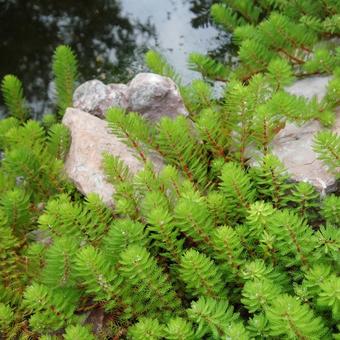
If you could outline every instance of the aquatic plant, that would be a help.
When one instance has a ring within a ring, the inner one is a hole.
[[[58,122],[71,101],[77,63],[69,47],[58,47],[54,57],[58,99],[58,115],[49,116],[41,122],[27,120],[21,83],[11,76],[4,78],[2,89],[11,116],[0,121],[0,147],[4,154],[0,168],[0,333],[3,338],[75,339],[114,338],[144,339],[328,339],[337,338],[339,320],[340,198],[335,194],[321,198],[310,184],[291,183],[282,163],[270,153],[270,142],[287,121],[302,122],[317,118],[330,127],[339,95],[340,83],[338,54],[330,47],[326,67],[321,67],[321,52],[309,55],[310,60],[298,65],[287,55],[296,56],[306,52],[303,47],[313,50],[318,38],[337,35],[336,19],[340,12],[336,1],[299,1],[305,17],[288,1],[226,1],[212,8],[213,17],[233,32],[240,43],[238,67],[234,68],[208,57],[192,55],[189,64],[201,72],[204,78],[185,86],[170,65],[154,51],[147,54],[149,68],[176,79],[191,117],[163,118],[154,126],[135,113],[127,113],[116,107],[106,112],[110,129],[145,162],[145,169],[133,177],[120,159],[108,154],[104,156],[103,165],[108,181],[116,187],[115,208],[107,207],[94,193],[84,198],[63,175],[63,163],[70,141],[68,130]],[[307,69],[335,73],[322,103],[308,101],[283,92],[285,86]],[[331,171],[339,174],[339,137],[326,130],[315,137],[315,149]],[[263,34],[271,28],[274,33],[283,23],[298,36],[283,35],[277,38],[287,41],[288,50],[264,48]],[[167,164],[158,174],[146,160],[149,149],[158,149]],[[225,81],[227,85],[221,98],[214,97],[209,78]],[[249,168],[247,150],[251,147],[264,156],[256,167]],[[94,331],[90,316],[97,313],[103,315],[102,324]],[[247,61],[244,57],[252,50],[256,54]]]

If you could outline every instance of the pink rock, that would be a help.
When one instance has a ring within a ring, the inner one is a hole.
[[[78,109],[68,108],[63,118],[63,124],[67,126],[70,130],[72,139],[70,149],[65,164],[65,170],[67,175],[75,184],[79,191],[86,195],[92,192],[97,193],[107,205],[112,205],[113,201],[114,187],[106,181],[106,177],[102,169],[102,156],[103,152],[108,152],[115,156],[119,157],[128,167],[133,175],[144,168],[144,164],[135,156],[134,151],[130,149],[114,135],[111,133],[106,121],[100,119],[88,113],[82,111]],[[154,164],[156,171],[159,171],[163,165],[162,159],[154,153],[149,158]]]
[[[272,151],[284,164],[292,178],[297,181],[305,181],[310,183],[319,191],[323,194],[336,190],[336,178],[327,169],[323,162],[317,159],[318,155],[313,150],[313,141],[316,133],[324,129],[318,121],[311,121],[299,127],[294,124],[287,124],[285,128],[281,130],[272,142]],[[332,131],[338,134],[340,133],[340,109],[338,109],[336,121],[332,129]]]
[[[323,162],[317,159],[318,155],[313,150],[313,140],[316,133],[324,129],[318,121],[311,121],[301,126],[293,124],[287,124],[274,139],[272,143],[272,152],[282,161],[292,178],[297,181],[305,181],[310,183],[323,194],[333,191],[337,189],[337,182],[335,176],[329,172]],[[299,96],[303,96],[310,99],[316,96],[319,101],[322,100],[326,93],[328,83],[331,77],[316,76],[297,81],[291,86],[286,89],[289,93]],[[337,109],[336,121],[331,131],[340,134],[340,108]]]

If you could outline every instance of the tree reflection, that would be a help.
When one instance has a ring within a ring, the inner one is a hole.
[[[60,44],[69,44],[77,54],[79,61],[80,81],[96,78],[102,79],[106,82],[125,82],[132,78],[134,74],[142,69],[144,54],[148,47],[162,48],[162,42],[158,41],[155,28],[149,21],[143,22],[138,21],[122,13],[128,3],[132,1],[117,0],[0,0],[0,80],[5,74],[12,73],[19,77],[24,85],[25,94],[34,107],[34,111],[40,113],[48,111],[51,103],[48,97],[48,89],[51,78],[51,61],[54,50]],[[218,0],[177,0],[173,2],[182,10],[181,5],[188,12],[188,4],[190,8],[191,25],[195,28],[205,27],[210,24],[209,10],[211,5]],[[150,8],[154,5],[155,13],[149,13],[151,18],[161,12],[165,2],[174,0],[150,0]],[[189,35],[183,43],[188,47],[187,53],[194,48]],[[225,49],[224,39],[221,39],[222,48],[219,54],[223,57]],[[178,49],[182,46],[173,45],[171,49]],[[0,96],[0,114],[1,110],[2,95]],[[178,44],[178,39],[173,39],[174,44]],[[216,48],[209,53],[216,54]],[[171,23],[176,26],[176,19]]]
[[[40,0],[36,1],[24,0],[0,0],[0,60],[0,78],[9,72],[16,75],[23,81],[26,95],[34,103],[46,103],[47,90],[51,75],[50,70],[51,59],[54,49],[60,44],[69,44],[76,53],[79,59],[80,74],[82,79],[90,79],[101,74],[112,78],[106,81],[121,81],[126,80],[128,73],[127,68],[136,57],[136,51],[144,51],[146,41],[155,34],[153,27],[149,24],[134,22],[122,15],[120,2],[109,0],[84,0],[80,1],[70,0]],[[44,110],[43,106],[35,109]]]
[[[195,15],[195,16],[191,21],[192,26],[195,28],[201,27],[205,27],[211,24],[210,9],[212,5],[212,4],[220,2],[219,0],[186,0],[190,5],[190,9]]]

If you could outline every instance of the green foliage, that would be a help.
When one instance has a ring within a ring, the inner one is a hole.
[[[54,114],[53,114],[49,113],[51,114],[46,114],[42,117],[42,121],[43,125],[47,128],[49,128],[53,125],[57,123],[57,116]]]
[[[100,251],[92,246],[86,246],[78,252],[74,266],[74,274],[79,280],[84,287],[85,291],[92,296],[93,296],[95,301],[108,301],[110,302],[107,307],[111,308],[115,307],[118,299],[117,290],[121,282],[116,272],[110,263]]]
[[[340,313],[339,279],[340,247],[340,206],[338,192],[323,197],[307,182],[294,183],[280,161],[271,152],[271,141],[287,122],[301,124],[316,118],[329,128],[316,135],[313,147],[332,173],[339,175],[339,137],[330,129],[335,118],[334,110],[339,104],[340,85],[339,50],[330,39],[338,34],[339,5],[333,0],[284,1],[280,0],[224,0],[222,4],[215,3],[211,10],[214,20],[233,34],[239,59],[233,66],[196,53],[190,54],[189,67],[204,77],[184,87],[178,75],[160,54],[151,50],[145,57],[150,70],[176,80],[189,113],[188,117],[164,118],[152,123],[144,116],[117,108],[108,109],[107,120],[111,131],[133,151],[144,168],[134,175],[122,159],[107,152],[102,155],[102,166],[107,182],[114,186],[113,205],[105,204],[97,194],[82,195],[64,178],[63,166],[71,140],[69,132],[60,122],[65,109],[71,103],[76,74],[76,58],[67,46],[57,48],[53,63],[58,96],[58,114],[49,115],[41,122],[27,120],[21,83],[15,78],[6,77],[2,87],[12,116],[0,122],[1,171],[0,180],[0,337],[8,339],[112,339],[328,339],[337,336]],[[333,73],[325,98],[320,102],[290,95],[283,90],[296,78],[311,73]],[[226,85],[217,96],[211,80],[222,80]],[[162,159],[164,168],[154,167],[150,161],[156,153]],[[100,329],[93,324],[100,319]]]
[[[101,220],[102,216],[99,215],[99,211],[88,201],[86,205],[81,202],[71,202],[70,197],[65,195],[61,195],[54,199],[50,200],[46,206],[44,213],[40,215],[38,222],[41,230],[48,231],[51,235],[56,236],[66,235],[78,237],[95,244],[99,241],[106,227],[107,219]]]
[[[307,219],[309,218],[312,219],[315,217],[315,211],[319,206],[319,196],[314,187],[310,184],[306,182],[298,182],[293,188],[290,196],[288,201],[293,202],[296,206],[296,211],[303,217]]]
[[[233,307],[230,306],[227,300],[221,298],[217,300],[211,298],[207,298],[201,297],[196,301],[191,303],[191,308],[187,311],[189,319],[196,323],[198,326],[196,333],[197,337],[201,338],[207,335],[211,335],[215,339],[219,339],[224,336],[226,336],[228,325],[233,321],[237,320],[238,316],[233,313]]]
[[[291,65],[286,61],[288,60],[280,59],[272,59],[268,66],[268,77],[271,82],[272,82],[276,89],[277,90],[284,88],[284,86],[290,85],[294,80],[294,78],[293,71]]]
[[[55,78],[55,82],[57,94],[57,98],[58,114],[63,117],[65,111],[67,107],[72,106],[72,100],[73,94],[75,87],[75,82],[77,79],[77,61],[75,55],[72,50],[69,46],[61,45],[55,51],[53,58],[53,73]]]
[[[19,127],[19,122],[16,118],[12,117],[10,117],[0,121],[0,144],[1,148],[3,148],[7,146],[9,142],[7,135],[7,133],[13,129],[14,130]]]
[[[30,224],[29,203],[29,198],[27,194],[23,190],[19,189],[15,189],[3,193],[0,199],[0,205],[7,218],[7,222],[8,226],[12,228],[17,234],[23,234],[28,228]]]
[[[2,163],[2,168],[6,174],[8,183],[14,183],[31,194],[34,201],[40,200],[58,192],[62,191],[65,184],[64,176],[62,172],[62,162],[53,155],[49,153],[49,148],[55,147],[58,140],[51,140],[47,145],[46,140],[46,133],[38,122],[30,121],[21,126],[12,128],[8,131],[4,131],[2,138],[6,147],[6,158]]]
[[[182,94],[184,102],[188,110],[194,118],[196,114],[202,110],[213,107],[214,102],[213,97],[213,89],[211,85],[206,81],[199,79],[195,79],[197,80],[193,80],[191,84],[187,86],[182,88]]]
[[[160,55],[157,51],[151,50],[149,50],[145,55],[145,62],[146,64],[152,72],[168,77],[172,79],[179,85],[180,85],[181,81],[180,77],[175,71],[167,62],[164,57]]]
[[[95,338],[91,333],[89,329],[83,326],[79,325],[73,325],[66,328],[64,338],[66,340],[94,340]]]
[[[47,143],[48,152],[57,159],[62,160],[64,160],[68,151],[70,144],[70,135],[68,130],[64,125],[57,123],[51,126],[48,132],[48,145]]]
[[[1,86],[2,94],[3,92],[4,101],[11,115],[16,118],[23,123],[27,119],[28,115],[28,110],[25,103],[25,99],[23,93],[22,83],[16,76],[12,75],[6,75],[3,79]]]
[[[275,301],[275,303],[266,311],[266,315],[269,321],[272,336],[284,336],[291,339],[301,338],[316,339],[327,338],[327,331],[321,318],[314,316],[313,312],[308,305],[299,303],[294,297],[287,295],[280,295]]]
[[[230,210],[230,214],[235,218],[238,216],[241,217],[245,216],[246,212],[250,205],[250,204],[254,202],[256,195],[256,193],[251,182],[249,175],[245,173],[243,169],[239,165],[235,163],[226,163],[223,167],[221,177],[221,189],[225,196],[225,198],[228,203],[228,209]]]
[[[158,320],[156,319],[145,318],[141,318],[135,325],[129,328],[129,334],[132,339],[140,340],[149,339],[155,340],[160,339],[163,337],[164,333],[164,326],[160,325]]]
[[[328,166],[329,170],[339,176],[340,172],[340,137],[335,133],[328,131],[321,131],[316,134],[314,138],[314,151],[318,154],[318,158],[322,160]]]
[[[19,257],[19,239],[15,237],[13,231],[7,224],[7,219],[5,213],[1,210],[0,215],[1,230],[0,237],[0,259],[1,257],[0,270],[1,275],[0,278],[1,284],[0,288],[2,300],[4,302],[12,302],[12,298],[16,303],[16,300],[21,298],[20,294],[22,290],[23,285],[25,284],[26,276],[21,273],[22,269],[18,261]]]
[[[117,157],[115,157],[108,153],[104,153],[103,156],[103,168],[106,174],[106,177],[109,182],[115,185],[120,184],[127,182],[130,182],[131,178],[131,175],[127,166]]]
[[[144,225],[138,222],[132,221],[129,219],[125,219],[121,220],[117,219],[111,226],[107,234],[103,239],[101,247],[107,256],[111,263],[116,263],[119,261],[121,252],[125,250],[129,246],[135,244],[146,246],[147,244],[147,239],[146,234],[144,231]]]
[[[213,245],[213,256],[219,263],[221,268],[226,276],[237,277],[239,274],[239,270],[244,261],[244,257],[243,255],[244,249],[239,236],[233,228],[225,226],[222,226],[215,231],[213,235],[212,241]]]
[[[193,239],[194,241],[202,243],[202,247],[211,245],[211,238],[210,236],[213,230],[213,221],[211,216],[206,206],[201,198],[194,195],[188,195],[179,199],[174,211],[178,228],[183,232]]]
[[[48,248],[45,254],[45,260],[46,262],[42,274],[42,282],[46,285],[52,287],[70,287],[74,286],[75,281],[73,272],[72,268],[75,257],[79,247],[78,242],[73,239],[71,239],[64,237],[54,238],[54,243]]]
[[[132,181],[132,176],[126,164],[118,157],[116,157],[108,153],[103,153],[103,158],[102,165],[108,182],[114,185],[116,190],[115,199],[115,210],[119,215],[119,213],[130,217],[134,219],[139,216],[138,200],[134,192],[134,189]]]
[[[188,289],[193,295],[210,297],[216,299],[226,294],[222,278],[222,273],[219,272],[213,261],[206,256],[192,249],[190,249],[183,254],[180,264],[180,268],[179,271],[181,279],[185,282]]]
[[[227,337],[231,339],[235,339],[248,340],[250,337],[249,333],[241,322],[232,322],[229,326],[226,332]]]
[[[320,291],[319,296],[317,302],[318,306],[327,309],[331,309],[334,320],[340,320],[340,278],[338,277],[332,276],[320,284]]]
[[[32,314],[29,319],[29,323],[32,329],[33,330],[39,332],[46,332],[55,331],[66,325],[69,322],[78,318],[74,314],[76,303],[79,298],[79,293],[73,289],[50,289],[43,285],[35,283],[25,289],[24,295],[23,304]]]
[[[173,218],[169,212],[168,209],[160,207],[153,207],[149,209],[145,215],[148,223],[148,231],[150,231],[150,237],[155,241],[155,245],[162,249],[164,251],[162,255],[167,257],[171,260],[178,262],[180,261],[180,255],[182,251],[183,247],[183,240],[178,240],[179,232],[175,228],[175,223]],[[160,195],[155,195],[152,191],[147,198],[151,199],[154,203],[155,201],[158,206],[160,200],[158,199]]]
[[[282,261],[287,263],[288,266],[298,263],[303,266],[309,266],[310,256],[316,245],[316,241],[311,228],[307,224],[304,220],[293,212],[286,210],[277,211],[272,215],[270,216],[269,229],[272,234],[275,235],[275,239],[274,243],[279,251],[279,255],[282,257]],[[284,242],[285,246],[281,247]]]
[[[286,170],[283,165],[277,157],[273,155],[269,154],[264,156],[259,167],[254,167],[252,170],[252,176],[256,184],[257,190],[259,194],[259,198],[272,202],[275,208],[284,207],[285,205],[285,198],[290,187],[290,186],[287,182],[289,178],[287,174]]]
[[[254,317],[248,320],[247,330],[249,331],[251,337],[252,336],[256,338],[256,339],[267,338],[270,336],[270,332],[269,323],[265,315],[263,314],[255,314]]]
[[[325,226],[321,226],[321,227],[317,234],[319,251],[321,250],[322,257],[323,255],[327,259],[325,260],[330,259],[335,262],[333,263],[338,263],[339,261],[340,239],[340,233],[339,229],[331,225],[327,225],[325,228]]]
[[[329,82],[327,86],[327,91],[325,96],[323,100],[323,105],[327,108],[333,109],[339,105],[340,84],[340,67],[338,67],[334,70],[332,79]],[[339,49],[337,53],[340,57],[340,50]]]
[[[222,81],[226,81],[230,71],[226,66],[218,62],[213,59],[198,53],[191,53],[188,60],[190,69],[201,73],[202,75],[212,79]]]
[[[292,95],[282,91],[278,91],[280,92],[276,92],[266,104],[266,108],[273,112],[277,112],[281,115],[287,118],[287,120],[300,122],[304,122],[309,120],[313,118],[318,118],[318,116],[313,112],[312,103],[307,104],[306,99]]]
[[[238,17],[236,13],[234,13],[232,9],[222,4],[214,4],[211,8],[211,14],[214,20],[217,24],[221,25],[227,30],[232,30],[239,26],[244,25],[245,21],[242,17]]]
[[[230,8],[231,8],[236,12],[243,17],[249,22],[253,24],[257,23],[259,16],[261,12],[261,9],[253,4],[252,1],[248,0],[242,0],[238,1],[234,0],[229,0],[225,1]]]
[[[336,226],[340,224],[340,197],[336,196],[332,194],[324,198],[322,203],[322,207],[321,212],[327,223],[331,225],[335,225]]]
[[[228,135],[222,134],[220,132],[223,127],[223,117],[221,113],[216,111],[212,109],[206,109],[201,111],[195,122],[201,138],[206,144],[206,146],[210,152],[212,152],[215,157],[219,157],[227,159],[228,147],[230,142],[228,140]]]
[[[312,73],[317,72],[331,74],[337,65],[338,67],[340,63],[334,55],[331,55],[327,49],[319,49],[314,52],[313,58],[307,61],[304,65],[304,70],[308,73]]]
[[[130,245],[121,255],[120,266],[119,270],[127,285],[130,291],[134,291],[137,296],[132,299],[137,299],[141,309],[142,309],[149,314],[159,311],[163,311],[169,313],[177,313],[176,309],[180,306],[180,301],[176,295],[175,291],[170,283],[166,274],[162,272],[155,259],[151,257],[145,248],[135,245]]]
[[[250,0],[237,1],[233,0],[225,0],[212,5],[211,14],[213,21],[228,32],[233,32],[233,41],[239,46],[238,55],[241,62],[237,68],[236,74],[241,80],[248,81],[253,74],[266,71],[279,75],[278,71],[282,71],[282,80],[289,82],[292,78],[293,73],[298,76],[306,74],[323,73],[332,73],[335,67],[339,65],[339,59],[334,46],[320,47],[314,48],[317,42],[339,34],[339,7],[335,5],[333,0],[306,0],[295,2],[276,0],[262,0],[255,3]],[[282,60],[281,64],[277,63],[278,58]],[[290,64],[293,68],[288,67],[284,63]],[[228,65],[221,65],[222,68]]]
[[[244,280],[270,280],[277,283],[279,286],[286,287],[289,281],[287,277],[286,273],[282,272],[279,268],[275,268],[271,265],[266,264],[263,259],[257,259],[253,261],[247,261],[244,265],[241,271],[241,274]]]
[[[14,319],[14,315],[13,311],[10,306],[9,306],[2,303],[0,305],[0,328],[1,332],[6,333],[10,330],[11,324],[13,323]]]
[[[277,297],[280,293],[280,287],[275,284],[269,280],[264,279],[260,280],[256,279],[253,281],[247,281],[242,291],[243,298],[241,300],[247,309],[252,313],[259,311],[260,312],[264,312],[270,304],[275,304]]]
[[[159,131],[156,137],[156,139],[159,149],[162,154],[167,154],[167,158],[172,164],[176,165],[191,182],[203,185],[207,183],[207,167],[204,159],[206,156],[206,152],[193,133],[190,126],[190,122],[180,115],[180,116],[173,120],[167,117],[163,117],[160,122],[158,128]]]
[[[128,146],[134,149],[143,162],[147,162],[147,151],[145,148],[144,143],[148,143],[150,137],[150,129],[147,123],[138,113],[130,112],[127,116],[124,109],[118,108],[110,108],[106,114],[106,118],[113,133],[126,142]]]
[[[169,320],[165,329],[166,339],[173,340],[193,340],[195,339],[195,335],[194,333],[192,324],[186,320],[180,317],[176,317]]]

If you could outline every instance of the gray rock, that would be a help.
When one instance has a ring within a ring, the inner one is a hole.
[[[74,107],[102,118],[103,118],[107,109],[114,106],[118,106],[126,109],[128,105],[127,93],[127,86],[123,84],[112,84],[107,86],[98,80],[91,80],[84,83],[77,88],[74,93],[73,98],[73,105]]]
[[[151,121],[157,121],[163,116],[175,117],[181,114],[187,116],[188,114],[176,85],[170,78],[151,73],[139,73],[128,85],[120,84],[112,84],[106,85],[98,80],[94,80],[88,81],[78,87],[75,92],[73,98],[73,107],[74,107],[97,116],[103,119],[108,108],[115,106],[131,111],[138,112]]]
[[[189,115],[184,105],[178,89],[175,83],[170,78],[151,73],[141,73],[136,75],[130,83],[128,88],[129,106],[129,110],[132,111],[138,112],[150,121],[157,121],[164,115],[174,118],[178,115]]]
[[[65,171],[68,176],[75,184],[79,191],[86,195],[92,192],[98,194],[102,199],[105,204],[110,205],[114,204],[112,196],[115,191],[113,186],[106,181],[106,177],[102,169],[102,156],[103,152],[108,152],[115,156],[119,157],[128,167],[131,173],[135,174],[144,168],[144,164],[135,156],[134,152],[118,139],[115,135],[111,134],[106,121],[100,119],[90,114],[78,109],[68,108],[64,116],[62,121],[70,130],[72,140],[65,164]],[[155,170],[159,171],[163,165],[162,159],[154,153],[149,156],[150,161],[154,164]]]
[[[286,88],[286,91],[297,96],[302,96],[308,99],[312,99],[315,95],[319,101],[322,100],[326,93],[327,85],[332,76],[313,76],[315,77],[310,77],[296,81],[294,84]]]
[[[328,172],[326,167],[321,161],[317,159],[318,155],[313,151],[312,146],[315,134],[323,129],[322,125],[317,121],[311,121],[301,126],[293,124],[287,124],[278,134],[274,139],[272,143],[272,151],[284,164],[292,178],[297,181],[306,181],[314,185],[317,190],[324,194],[331,191],[335,191],[337,186],[336,180],[334,176]],[[310,99],[317,95],[319,101],[325,96],[327,85],[331,77],[312,77],[298,81],[290,87],[286,89],[289,93]],[[337,111],[336,121],[331,131],[340,134],[340,107]]]
[[[285,128],[281,130],[272,142],[272,152],[281,160],[291,176],[293,180],[300,181],[305,181],[310,183],[319,191],[323,194],[334,191],[336,191],[337,186],[335,176],[329,173],[323,162],[317,159],[318,155],[312,150],[313,141],[315,134],[323,129],[322,125],[317,121],[311,121],[299,127],[293,124],[287,124]],[[336,122],[331,131],[340,134],[340,110],[338,110]]]

